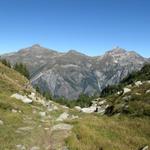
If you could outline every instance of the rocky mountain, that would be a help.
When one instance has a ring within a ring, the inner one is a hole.
[[[50,91],[54,97],[64,97],[68,99],[75,99],[82,93],[90,95],[101,92],[102,89],[109,85],[117,83],[121,80],[131,72],[140,69],[147,60],[135,52],[133,51],[127,51],[121,48],[117,47],[107,52],[103,56],[92,57],[85,55],[74,50],[71,50],[66,53],[61,53],[50,49],[44,48],[37,44],[28,48],[22,49],[15,53],[3,55],[2,57],[6,58],[8,60],[13,64],[17,62],[22,62],[26,64],[30,72],[32,85],[36,86],[38,85],[42,91]]]

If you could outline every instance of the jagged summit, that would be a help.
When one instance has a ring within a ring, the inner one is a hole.
[[[123,54],[127,52],[126,50],[117,46],[118,47],[113,48],[113,49],[106,52],[106,54],[113,54],[111,55],[116,54]]]

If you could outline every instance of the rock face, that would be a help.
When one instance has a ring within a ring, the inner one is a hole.
[[[118,47],[112,50],[105,53],[104,55],[95,57],[90,57],[73,50],[71,50],[66,53],[60,53],[56,51],[44,48],[39,45],[33,45],[32,47],[26,48],[12,54],[3,55],[2,57],[6,58],[13,64],[17,62],[22,62],[26,64],[30,72],[31,78],[31,83],[35,86],[39,86],[41,90],[46,91],[50,91],[54,97],[59,97],[63,96],[69,99],[76,99],[80,93],[84,93],[90,95],[92,95],[99,92],[108,85],[118,83],[122,79],[129,73],[135,70],[139,70],[147,60],[141,56],[136,53],[132,51],[129,52],[125,50]]]
[[[23,96],[17,93],[15,94],[14,94],[10,97],[15,98],[19,100],[20,100],[25,103],[32,103],[32,100],[27,97],[28,96]]]

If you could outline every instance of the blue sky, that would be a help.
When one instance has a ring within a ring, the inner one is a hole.
[[[28,47],[36,43],[40,44],[45,47],[51,48],[60,51],[67,51],[70,49],[75,49],[81,52],[91,56],[100,55],[116,46],[119,46],[128,50],[134,50],[146,57],[150,57],[150,0],[0,0],[0,53],[7,53],[13,51],[19,50],[21,48]]]

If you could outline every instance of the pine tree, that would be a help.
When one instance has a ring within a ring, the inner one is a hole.
[[[11,68],[10,62],[5,59],[0,59],[0,62],[6,66],[10,68]]]
[[[23,75],[28,79],[29,79],[30,75],[29,76],[29,72],[25,64],[20,63],[16,63],[14,66],[14,69]]]

